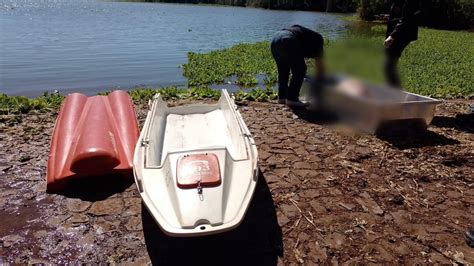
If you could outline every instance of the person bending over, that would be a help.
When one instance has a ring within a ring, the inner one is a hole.
[[[289,28],[278,31],[274,36],[271,43],[271,51],[274,59],[277,65],[278,73],[278,103],[287,105],[291,107],[306,107],[308,104],[299,101],[299,93],[306,74],[307,67],[305,62],[305,58],[314,58],[317,72],[317,77],[322,78],[324,74],[323,53],[323,37],[318,33],[299,25],[294,25]],[[291,81],[289,82],[290,70],[292,75]]]
[[[418,25],[419,17],[421,13],[420,2],[419,0],[392,0],[388,23],[387,25],[386,38],[384,43],[386,56],[385,65],[385,75],[389,85],[400,88],[401,84],[397,70],[398,61],[404,49],[408,46],[410,42],[417,40],[418,36]]]

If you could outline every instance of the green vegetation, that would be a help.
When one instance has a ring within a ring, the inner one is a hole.
[[[239,74],[235,83],[243,87],[250,87],[254,86],[258,84],[258,81],[254,74]]]
[[[0,115],[15,113],[22,113],[24,114],[34,110],[46,111],[58,108],[61,104],[64,97],[58,93],[50,93],[45,92],[42,96],[32,99],[22,96],[8,96],[4,94],[0,94]]]
[[[259,88],[255,88],[247,92],[243,90],[239,90],[235,93],[233,95],[235,100],[238,101],[248,100],[249,101],[266,102],[277,99],[277,95],[278,96],[276,91],[270,88],[263,89]]]
[[[256,84],[255,74],[271,74],[276,72],[276,67],[271,59],[272,58],[269,50],[267,42],[261,42],[254,44],[240,44],[227,49],[202,54],[192,53],[188,53],[188,63],[183,66],[183,75],[188,78],[188,86],[205,85],[215,83],[223,83],[226,78],[236,75],[239,81],[242,85],[247,84]]]
[[[421,33],[421,39],[410,46],[406,51],[401,61],[401,75],[405,78],[404,83],[410,90],[427,95],[433,95],[439,97],[457,97],[470,95],[474,95],[474,33],[462,32],[442,31],[430,29],[423,29]]]
[[[400,70],[403,81],[403,87],[409,91],[425,95],[443,98],[461,97],[474,94],[474,74],[474,34],[467,32],[454,32],[421,28],[419,40],[411,44],[406,50],[400,61]],[[189,80],[190,86],[221,83],[228,77],[235,75],[263,74],[267,75],[265,82],[267,86],[275,83],[277,79],[277,71],[267,41],[253,44],[241,44],[230,48],[203,54],[189,53],[189,61],[184,67],[184,74]],[[337,41],[327,41],[325,51],[329,73],[342,73],[362,78],[373,82],[380,83],[384,82],[383,69],[383,43],[385,26],[365,23],[362,27],[351,30],[347,37]],[[307,73],[312,73],[311,66]]]
[[[220,91],[212,89],[206,86],[192,87],[187,89],[183,89],[172,86],[171,87],[155,88],[137,88],[129,91],[130,96],[134,102],[139,103],[148,101],[152,99],[156,94],[160,94],[163,100],[169,100],[192,99],[198,100],[209,99],[218,99],[220,96]],[[109,95],[110,91],[102,93],[99,93],[99,95]]]
[[[431,1],[425,0],[421,0],[421,8],[422,14],[420,23],[424,26],[441,29],[468,29],[474,25],[474,1],[470,0],[437,0]],[[390,7],[385,0],[361,0],[358,11],[361,18],[365,20],[371,21],[377,18],[378,15],[388,13]]]
[[[32,112],[47,112],[58,109],[65,97],[57,93],[50,94],[46,93],[42,96],[32,99],[22,96],[10,96],[3,94],[0,95],[0,115],[19,114],[26,114]],[[145,103],[153,98],[153,96],[159,93],[164,100],[172,100],[187,99],[202,100],[209,99],[216,100],[220,98],[221,90],[215,90],[205,86],[201,86],[184,89],[180,89],[175,87],[153,88],[139,88],[129,91],[130,96],[135,103]],[[249,91],[240,90],[232,94],[236,101],[241,101],[245,100],[254,101],[268,101],[276,99],[277,93],[270,88],[264,89],[256,88]],[[97,94],[100,95],[108,95],[110,91]],[[0,122],[4,121],[0,117]]]

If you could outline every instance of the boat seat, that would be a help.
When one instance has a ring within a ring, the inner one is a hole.
[[[177,186],[182,189],[186,189],[202,187],[213,187],[221,185],[221,177],[219,163],[217,156],[213,153],[202,153],[198,154],[184,155],[179,158],[177,162]]]

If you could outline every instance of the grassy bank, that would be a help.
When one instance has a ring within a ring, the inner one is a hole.
[[[421,28],[419,40],[411,44],[406,50],[400,61],[400,70],[403,81],[403,86],[406,90],[420,94],[442,98],[448,98],[468,96],[474,93],[474,38],[474,33],[445,31]],[[189,53],[189,61],[184,67],[184,74],[189,80],[189,84],[194,86],[205,84],[220,83],[230,76],[235,75],[240,79],[250,80],[248,86],[256,84],[255,74],[267,74],[266,84],[271,86],[276,80],[276,67],[271,56],[268,42],[260,42],[253,44],[241,44],[230,48],[203,54]],[[384,81],[382,68],[383,60],[383,44],[385,26],[380,25],[364,26],[364,30],[354,29],[347,37],[340,40],[326,42],[326,58],[329,70],[333,73],[343,73],[380,83]]]
[[[33,111],[40,112],[45,112],[55,110],[59,108],[65,96],[58,93],[45,93],[42,96],[32,99],[22,96],[9,96],[4,94],[0,94],[0,115],[21,114],[25,114]],[[220,91],[212,89],[206,86],[194,87],[186,89],[179,89],[176,87],[154,88],[139,88],[129,91],[130,96],[135,103],[145,103],[152,98],[155,94],[159,93],[164,100],[194,99],[198,100],[209,99],[217,100],[220,96]],[[248,91],[240,90],[232,94],[236,101],[250,100],[248,101],[259,101],[263,102],[276,99],[277,94],[274,90],[270,89],[255,88]],[[104,92],[99,95],[106,95],[110,92]]]

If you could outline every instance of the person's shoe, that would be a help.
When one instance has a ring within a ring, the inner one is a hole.
[[[470,247],[474,248],[474,228],[472,228],[468,229],[465,233],[465,238],[466,242]]]
[[[286,104],[286,101],[288,100],[284,99],[278,99],[277,103],[280,104]]]
[[[309,106],[309,103],[305,103],[298,100],[296,101],[286,100],[286,105],[290,107],[297,108],[304,108]]]

